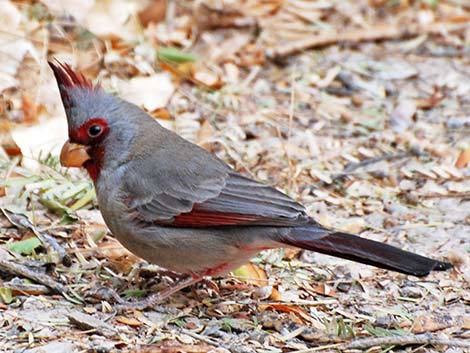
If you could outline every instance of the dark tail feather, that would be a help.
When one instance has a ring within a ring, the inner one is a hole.
[[[321,234],[325,234],[325,230],[315,227],[309,227],[293,228],[287,237],[282,239],[283,243],[297,247],[321,253],[351,260],[381,268],[396,271],[402,273],[421,277],[426,275],[433,271],[443,271],[453,267],[450,263],[443,262],[412,253],[383,243],[370,240],[346,233],[337,232],[331,233],[325,236],[318,236]]]

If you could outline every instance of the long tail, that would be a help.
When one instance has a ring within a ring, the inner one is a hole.
[[[291,232],[281,240],[285,244],[321,253],[351,260],[381,268],[395,271],[406,274],[418,276],[426,276],[432,271],[443,271],[453,267],[450,263],[439,261],[419,255],[379,242],[363,238],[351,234],[329,231],[325,236],[325,230],[315,224],[310,227],[294,227]]]

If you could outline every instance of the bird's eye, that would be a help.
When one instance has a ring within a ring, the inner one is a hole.
[[[100,125],[91,125],[88,130],[88,135],[91,137],[96,137],[101,134],[102,130],[102,129]]]

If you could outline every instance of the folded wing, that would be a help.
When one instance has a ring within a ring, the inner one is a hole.
[[[152,180],[128,180],[126,188],[136,190],[153,190],[149,195],[143,194],[130,200],[128,204],[131,212],[141,220],[157,224],[178,227],[211,227],[237,225],[293,226],[307,223],[308,217],[304,207],[276,189],[249,179],[225,167],[214,168],[210,167],[196,171],[181,170],[177,171],[165,170],[155,171]],[[133,195],[140,195],[134,191]]]

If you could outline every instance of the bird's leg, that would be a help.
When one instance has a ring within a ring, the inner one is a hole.
[[[154,306],[158,303],[164,300],[172,295],[182,289],[198,282],[204,277],[196,274],[190,274],[184,277],[183,277],[171,285],[157,293],[151,295],[145,299],[135,303],[131,303],[121,304],[115,307],[117,311],[132,310],[130,309],[139,310],[143,310]]]

